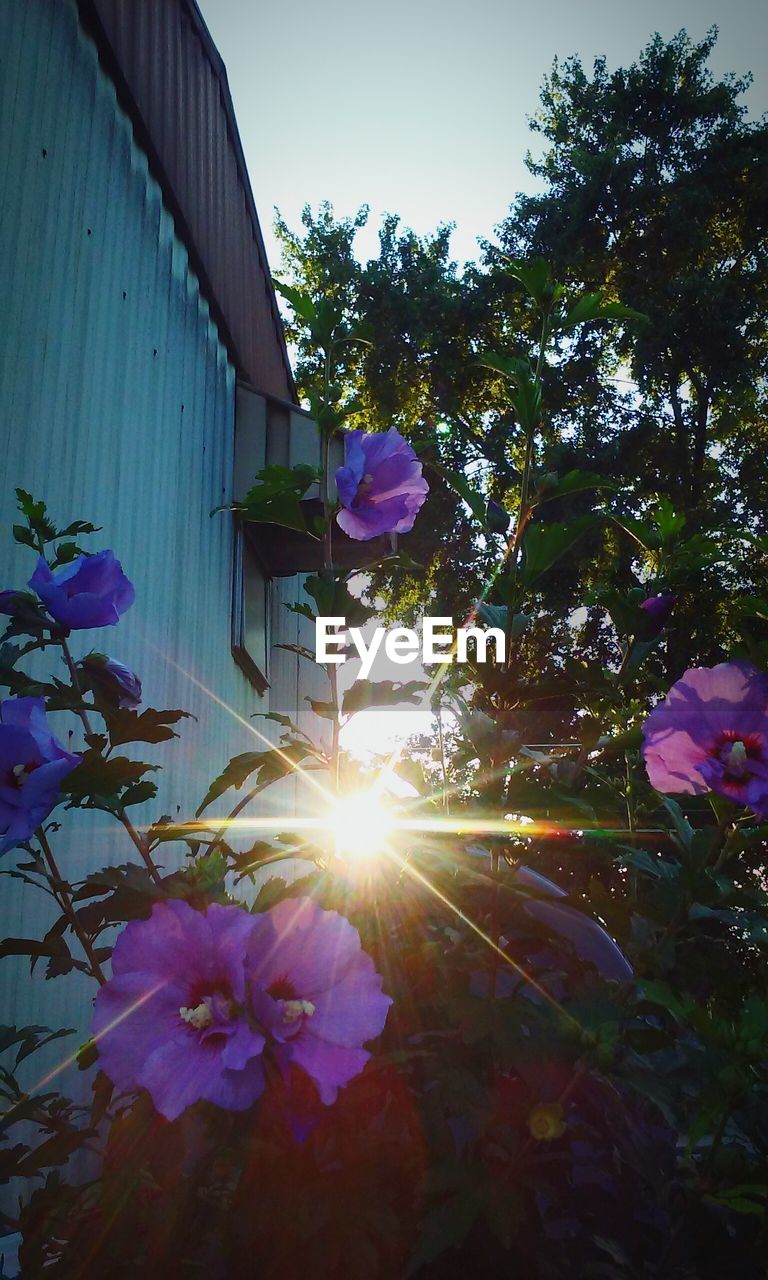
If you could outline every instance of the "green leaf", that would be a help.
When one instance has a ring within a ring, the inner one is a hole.
[[[224,770],[213,780],[201,804],[196,811],[196,818],[215,800],[231,788],[240,789],[245,781],[261,768],[268,753],[260,750],[260,752],[247,752],[231,758]]]
[[[22,656],[23,649],[19,646],[8,641],[0,644],[0,685],[9,688],[14,695],[31,694],[40,694],[48,691],[45,686],[34,680],[25,672],[16,668],[16,664]]]
[[[670,816],[678,843],[686,851],[690,851],[694,835],[694,830],[686,818],[679,804],[667,796],[661,796],[662,803]]]
[[[720,1205],[736,1213],[754,1215],[762,1217],[766,1211],[766,1200],[768,1200],[768,1187],[764,1184],[747,1183],[737,1185],[727,1189],[721,1189],[717,1193],[707,1194],[703,1196],[704,1202]]]
[[[493,352],[485,352],[476,360],[479,366],[490,369],[507,377],[518,385],[523,381],[532,381],[533,373],[529,360]]]
[[[670,501],[665,497],[661,497],[654,512],[654,516],[662,544],[673,542],[677,536],[683,529],[686,523],[686,517],[684,512],[677,512]]]
[[[529,525],[523,538],[523,575],[529,586],[534,582],[572,548],[575,544],[588,530],[596,527],[602,521],[600,516],[589,514],[565,523]]]
[[[320,480],[320,472],[315,468],[302,463],[292,468],[275,465],[270,465],[258,473],[254,483],[241,502],[216,508],[215,511],[230,509],[240,512],[244,520],[257,523],[269,523],[293,529],[314,537],[307,524],[300,502],[310,486]]]
[[[740,616],[746,618],[757,618],[764,621],[768,621],[768,600],[753,596],[742,596],[733,601],[734,606],[738,611]]]
[[[26,1058],[44,1046],[60,1038],[74,1034],[74,1029],[62,1029],[54,1031],[45,1026],[35,1025],[30,1025],[19,1028],[15,1026],[0,1026],[0,1053],[5,1052],[9,1049],[18,1046],[14,1061],[14,1070]]]
[[[74,1152],[85,1146],[92,1135],[91,1131],[84,1129],[75,1129],[59,1133],[47,1139],[38,1147],[30,1152],[20,1163],[17,1170],[17,1176],[30,1177],[47,1168],[64,1164]]]
[[[310,295],[297,288],[288,285],[273,276],[273,283],[275,288],[289,303],[297,316],[309,325],[316,320],[316,307]]]
[[[298,738],[284,737],[280,747],[258,752],[247,752],[232,758],[219,776],[213,781],[196,813],[197,818],[215,800],[231,788],[239,789],[255,773],[259,774],[256,787],[260,790],[296,770],[308,757],[324,767],[327,763],[321,752],[305,737]]]
[[[0,941],[0,959],[6,958],[10,956],[28,956],[34,960],[42,957],[59,958],[64,954],[68,954],[68,949],[62,939],[51,938],[43,940],[31,938],[8,937]]]
[[[18,635],[28,635],[39,638],[46,632],[51,630],[56,626],[47,615],[43,606],[35,596],[28,592],[19,591],[13,593],[12,607],[14,612],[8,620],[4,637],[8,638]]]
[[[606,301],[600,293],[590,293],[584,295],[570,306],[557,327],[564,333],[584,323],[597,322],[612,322],[631,321],[637,323],[647,323],[648,317],[644,314],[616,302]]]
[[[529,435],[538,425],[541,415],[542,392],[540,383],[532,378],[521,380],[519,386],[509,397],[516,412],[521,425]]]
[[[344,578],[331,570],[322,569],[318,574],[307,576],[303,588],[317,606],[318,615],[328,617],[343,617],[348,627],[360,627],[373,616],[374,611],[351,593]],[[314,619],[315,615],[310,611],[306,615]],[[297,606],[295,612],[301,609]]]
[[[47,513],[46,503],[34,500],[33,496],[19,487],[15,489],[19,510],[26,519],[30,528],[41,540],[45,542],[54,540],[58,535],[55,526],[51,521]]]
[[[76,537],[84,534],[89,535],[101,531],[101,528],[94,525],[88,522],[76,520],[60,531],[58,536],[63,538],[70,537]]]
[[[623,514],[610,513],[610,517],[616,524],[633,538],[645,551],[650,552],[658,549],[659,539],[657,530],[645,522]]]
[[[241,876],[248,875],[258,868],[264,860],[271,859],[276,851],[275,846],[265,841],[257,840],[246,850],[239,851],[232,856],[231,868]]]
[[[38,544],[33,533],[27,526],[21,525],[13,525],[12,530],[14,540],[21,545],[25,545],[36,551],[38,550]]]
[[[80,556],[84,554],[75,542],[66,542],[61,544],[57,547],[55,555],[50,563],[52,569],[71,563]]]
[[[301,732],[293,719],[289,716],[276,712],[272,711],[268,713],[258,712],[252,714],[251,718],[263,718],[277,724],[295,734],[300,734]],[[274,646],[277,647],[289,647],[287,646]]]
[[[505,266],[506,272],[521,283],[529,294],[539,305],[543,309],[548,307],[556,293],[556,286],[553,280],[550,265],[544,258],[535,258],[527,260],[519,260],[507,259]]]
[[[134,742],[158,743],[179,736],[169,727],[184,718],[192,718],[189,713],[179,709],[163,710],[148,708],[140,713],[132,709],[117,709],[109,714],[107,720],[112,747]]]
[[[359,678],[344,694],[342,704],[342,714],[348,716],[373,707],[390,706],[405,703],[419,705],[422,701],[421,692],[428,687],[427,682],[423,681],[402,682],[387,680],[374,682]]]
[[[323,701],[312,698],[306,694],[304,700],[309,703],[313,712],[320,717],[332,721],[336,720],[337,714],[337,708],[333,702]]]
[[[639,980],[638,985],[638,990],[641,997],[648,1002],[659,1006],[665,1009],[680,1022],[686,1022],[693,1006],[690,1001],[677,996],[666,982],[659,980]]]
[[[262,885],[251,909],[253,913],[260,913],[268,910],[286,897],[289,891],[289,885],[283,877],[272,876]]]
[[[124,808],[134,805],[140,804],[155,798],[157,794],[157,785],[150,780],[145,780],[128,787],[121,797],[121,803]]]
[[[306,618],[314,623],[316,615],[305,602],[299,602],[297,603],[289,603],[285,605],[286,609],[293,613]]]
[[[509,612],[507,605],[494,605],[483,602],[477,603],[477,612],[479,619],[489,627],[496,628],[506,631]]]
[[[62,792],[78,802],[87,801],[95,805],[103,802],[111,807],[120,800],[121,792],[139,782],[145,774],[158,767],[122,757],[105,758],[97,751],[90,748],[82,755],[82,762],[64,780],[61,785]]]
[[[615,490],[619,487],[612,481],[606,477],[593,472],[577,469],[573,469],[544,487],[537,494],[537,499],[540,504],[578,492],[593,490]]]
[[[447,468],[440,466],[439,471],[450,486],[462,499],[467,505],[477,520],[485,527],[486,521],[486,509],[487,505],[485,495],[473,488],[461,474]]]

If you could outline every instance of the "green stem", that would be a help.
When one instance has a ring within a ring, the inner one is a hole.
[[[338,690],[338,673],[336,664],[330,663],[326,669],[330,690],[330,699],[333,711],[331,753],[331,781],[334,794],[338,794],[340,783],[340,710]],[[324,537],[324,569],[333,572],[332,527],[330,491],[330,461],[331,437],[329,432],[323,440],[322,465],[322,494],[325,526]],[[330,353],[328,351],[325,362],[324,381],[325,397],[327,401],[331,378],[331,366]]]
[[[435,710],[438,732],[438,737],[442,782],[442,805],[447,817],[450,815],[450,807],[448,791],[448,778],[444,736],[442,718],[442,702],[438,699]]]
[[[66,916],[72,929],[80,943],[90,966],[91,974],[100,985],[106,984],[106,978],[94,950],[91,940],[82,928],[73,904],[67,884],[62,877],[51,848],[42,826],[36,833],[49,873],[49,880],[53,894],[62,911]]]
[[[157,885],[161,885],[162,879],[150,854],[145,840],[138,832],[122,807],[119,811],[112,811],[121,823],[129,836],[145,864],[150,876]],[[62,638],[60,642],[65,662],[69,671],[73,686],[82,701],[83,693],[78,673],[66,640]],[[77,713],[83,725],[86,735],[90,737],[94,733],[86,709],[82,707]],[[99,754],[104,755],[100,750]]]

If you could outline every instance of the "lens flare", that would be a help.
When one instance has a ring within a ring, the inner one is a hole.
[[[393,815],[379,795],[373,791],[364,791],[339,797],[333,801],[326,823],[334,836],[337,855],[350,862],[370,862],[385,851],[394,827]]]

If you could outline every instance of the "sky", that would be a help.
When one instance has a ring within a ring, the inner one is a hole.
[[[768,2],[762,0],[504,0],[299,0],[197,0],[227,68],[233,102],[271,266],[279,268],[279,252],[271,229],[274,206],[298,229],[302,207],[328,198],[338,214],[351,215],[365,202],[372,208],[369,226],[358,238],[357,251],[364,258],[375,252],[381,214],[394,211],[420,235],[447,221],[455,223],[452,253],[461,262],[477,255],[477,237],[490,235],[519,190],[533,188],[524,160],[527,149],[537,145],[526,120],[537,108],[540,83],[554,60],[578,53],[587,68],[603,53],[611,66],[630,64],[656,30],[668,39],[683,27],[697,40],[714,24],[721,34],[710,64],[716,73],[753,71],[755,81],[746,98],[751,116],[768,111]],[[430,732],[430,714],[406,710],[364,712],[352,719],[344,741],[349,750],[386,750],[409,732]],[[417,667],[386,671],[379,661],[373,678],[413,679],[425,674]],[[351,670],[343,670],[343,684],[351,678]]]
[[[477,254],[476,236],[490,234],[518,191],[533,185],[524,163],[525,151],[538,140],[528,130],[527,117],[537,109],[539,86],[553,59],[577,53],[588,67],[596,55],[605,54],[611,67],[632,62],[655,30],[668,38],[684,26],[695,39],[717,24],[721,35],[711,62],[715,72],[752,70],[755,78],[747,99],[751,115],[768,111],[768,4],[763,0],[459,0],[281,0],[197,0],[225,63],[246,158],[272,268],[278,268],[279,257],[271,230],[273,206],[278,206],[291,226],[298,226],[303,204],[329,199],[340,214],[352,214],[365,202],[372,208],[369,229],[359,237],[358,252],[364,257],[375,250],[380,214],[393,211],[418,233],[425,234],[442,222],[456,222],[452,252],[460,262]]]

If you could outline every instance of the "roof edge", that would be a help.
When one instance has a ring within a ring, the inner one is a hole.
[[[152,133],[136,100],[115,48],[103,24],[94,0],[75,0],[83,28],[94,41],[101,64],[114,85],[119,104],[131,120],[137,143],[146,154],[151,173],[162,189],[164,201],[173,218],[215,322],[234,363],[241,373],[248,367],[222,306],[184,209],[152,137]],[[275,337],[279,348],[289,387],[297,408],[300,403],[288,354],[284,331],[236,119],[225,66],[195,0],[177,0],[198,39],[202,53],[209,63],[216,78],[228,136],[236,161],[239,182],[244,194],[255,245],[264,272]]]

